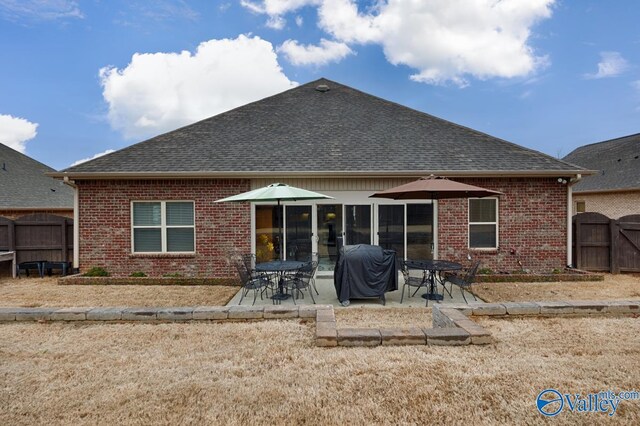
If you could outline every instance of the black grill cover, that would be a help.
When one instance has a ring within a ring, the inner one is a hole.
[[[351,299],[377,297],[384,299],[384,293],[397,290],[398,286],[398,274],[396,264],[396,254],[394,250],[386,250],[379,246],[361,244],[343,246],[339,251],[334,274],[334,284],[339,301],[343,303]]]

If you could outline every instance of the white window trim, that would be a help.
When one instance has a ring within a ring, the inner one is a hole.
[[[196,254],[196,237],[195,212],[195,201],[191,200],[134,200],[130,202],[131,241],[131,254],[136,255],[155,255],[164,254],[171,255],[192,254]],[[193,229],[194,235],[194,251],[167,251],[167,228],[188,228]],[[134,229],[158,229],[159,227],[161,231],[161,251],[157,252],[138,252],[134,250],[135,245],[134,236]],[[177,203],[179,202],[193,204],[193,225],[175,225],[167,226],[166,221],[166,203]],[[161,224],[152,226],[148,225],[134,225],[134,203],[161,203]]]
[[[499,199],[496,197],[485,197],[481,198],[473,197],[468,199],[468,215],[467,220],[468,224],[467,228],[468,242],[468,250],[488,251],[492,251],[497,250],[500,244],[499,243]],[[495,200],[496,206],[496,218],[495,222],[471,222],[470,213],[470,206],[471,200],[476,200],[479,199],[490,199]],[[472,225],[495,225],[495,234],[496,247],[472,247],[470,243],[470,230]]]

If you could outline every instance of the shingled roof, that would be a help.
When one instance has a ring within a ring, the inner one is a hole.
[[[566,156],[563,160],[594,170],[598,170],[597,174],[584,178],[573,187],[575,192],[596,192],[630,190],[640,190],[640,133],[632,135],[583,146],[578,148]]]
[[[55,170],[39,162],[0,143],[0,210],[25,209],[73,209],[74,199],[73,189],[59,181],[45,175]]]
[[[96,175],[207,175],[242,174],[247,175],[301,173],[309,175],[334,175],[338,174],[371,175],[410,173],[420,175],[432,173],[445,174],[484,172],[517,172],[523,174],[580,173],[580,168],[552,157],[368,94],[326,79],[321,79],[246,105],[62,171],[72,177]]]

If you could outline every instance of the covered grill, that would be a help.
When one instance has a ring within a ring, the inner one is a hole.
[[[394,250],[386,250],[379,246],[361,244],[359,245],[348,245],[340,248],[334,274],[334,283],[339,301],[344,305],[348,305],[350,299],[369,298],[376,297],[381,299],[384,305],[386,292],[398,290],[398,275],[396,263],[396,254]]]

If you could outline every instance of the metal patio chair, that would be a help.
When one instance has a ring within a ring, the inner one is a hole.
[[[466,303],[468,303],[465,294],[465,289],[473,296],[476,301],[478,301],[474,293],[470,291],[470,288],[473,283],[481,261],[477,261],[469,268],[464,276],[456,275],[449,275],[445,276],[445,280],[442,286],[446,286],[447,280],[451,285],[452,290],[452,285],[456,285],[460,288],[462,296]]]
[[[263,293],[268,289],[272,287],[269,278],[261,274],[257,275],[252,275],[247,269],[243,262],[236,262],[234,266],[235,266],[240,278],[242,290],[241,297],[239,304],[240,305],[250,290],[253,290],[254,296],[253,304],[254,306],[259,292],[262,300],[263,300]]]
[[[318,262],[314,261],[307,263],[293,274],[286,278],[285,284],[290,293],[295,305],[296,303],[296,296],[301,296],[304,298],[303,290],[308,290],[314,304],[316,303],[313,294],[313,290],[314,290],[312,282],[318,266]]]
[[[421,276],[412,275],[410,271],[411,271],[407,266],[406,261],[401,261],[401,271],[404,279],[404,283],[402,288],[401,299],[401,303],[403,303],[405,288],[408,287],[407,291],[409,296],[410,297],[414,296],[419,290],[422,287],[429,288],[429,282],[427,279],[426,272],[415,269],[413,271],[420,271]],[[411,293],[411,288],[416,288],[412,295]]]

